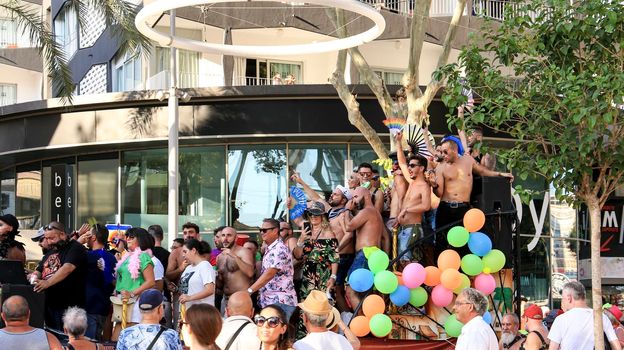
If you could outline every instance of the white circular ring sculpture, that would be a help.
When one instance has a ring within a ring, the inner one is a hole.
[[[334,39],[329,41],[305,44],[289,45],[231,45],[211,43],[168,35],[154,29],[147,21],[168,11],[189,6],[197,6],[206,4],[232,2],[249,2],[254,0],[157,0],[140,10],[135,19],[135,25],[142,34],[164,46],[169,46],[186,50],[238,56],[277,56],[321,53],[342,50],[357,46],[372,41],[382,34],[385,28],[385,20],[379,12],[370,6],[356,0],[306,0],[307,3],[332,7],[349,11],[362,15],[374,22],[373,27],[359,34],[340,39]]]

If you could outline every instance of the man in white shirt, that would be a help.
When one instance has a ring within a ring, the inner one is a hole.
[[[457,297],[453,307],[453,311],[458,321],[464,324],[456,344],[456,350],[498,350],[498,342],[495,334],[491,327],[483,320],[482,316],[487,309],[487,298],[479,291],[472,288],[465,288]]]
[[[296,350],[353,350],[352,346],[344,336],[330,331],[326,328],[327,320],[332,312],[332,308],[327,299],[326,293],[316,290],[312,290],[304,302],[297,305],[303,310],[304,323],[308,332],[307,336],[300,340],[294,343],[293,348]]]
[[[224,321],[220,333],[215,342],[223,350],[236,350],[259,349],[261,343],[257,335],[257,327],[250,317],[253,316],[253,307],[250,295],[244,291],[239,291],[232,294],[229,298],[226,310],[227,317]]]
[[[565,312],[556,318],[552,326],[548,335],[550,342],[549,350],[556,350],[560,349],[565,350],[571,349],[578,350],[594,350],[594,321],[593,310],[587,306],[585,291],[585,287],[579,282],[574,281],[565,284],[562,291],[562,296],[561,307]],[[612,349],[622,350],[613,328],[607,317],[603,313],[602,316],[603,329],[610,344]]]

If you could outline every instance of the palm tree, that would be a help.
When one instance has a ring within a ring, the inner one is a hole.
[[[19,28],[26,33],[38,49],[43,59],[44,66],[51,79],[53,89],[61,99],[62,103],[71,103],[75,86],[72,80],[71,71],[67,63],[67,59],[60,44],[56,41],[48,23],[43,20],[40,14],[26,6],[18,0],[0,0],[0,8],[6,12],[15,19]],[[107,27],[111,28],[113,36],[119,41],[121,54],[128,52],[136,54],[149,54],[151,45],[150,40],[139,32],[134,25],[134,20],[139,7],[123,0],[68,0],[64,3],[67,8],[76,12],[80,29],[89,24],[84,23],[88,8],[92,7],[99,15],[103,16]]]

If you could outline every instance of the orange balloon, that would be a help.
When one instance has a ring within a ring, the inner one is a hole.
[[[446,269],[441,273],[440,280],[442,285],[447,289],[452,291],[457,288],[461,285],[462,281],[461,273],[457,270],[453,269]]]
[[[463,221],[464,227],[470,232],[476,232],[480,230],[484,226],[485,222],[485,214],[480,209],[474,208],[467,211],[464,216]]]
[[[425,285],[433,287],[441,283],[440,282],[441,273],[438,267],[432,266],[427,266],[426,268],[425,266],[426,276],[424,282]]]
[[[385,302],[381,296],[375,294],[371,294],[365,299],[362,305],[362,310],[365,316],[370,319],[377,314],[383,314],[385,311]]]
[[[458,253],[451,249],[447,249],[441,253],[438,257],[437,263],[438,267],[442,272],[447,269],[451,269],[458,270],[461,264],[461,259]]]
[[[370,332],[369,320],[367,317],[363,316],[358,316],[354,318],[351,320],[349,327],[356,337],[363,337],[369,334]]]
[[[397,277],[398,283],[399,285],[403,285],[402,274],[401,272],[395,271],[394,273]]]

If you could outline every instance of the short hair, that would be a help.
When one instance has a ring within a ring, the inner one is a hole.
[[[253,240],[249,240],[244,243],[249,243],[254,245],[258,250],[259,246],[258,242],[252,239]]]
[[[214,235],[218,234],[220,232],[227,227],[229,226],[221,226],[217,227],[217,228],[213,230]]]
[[[162,241],[164,237],[164,233],[162,228],[160,225],[154,224],[156,225],[150,225],[147,230],[149,234],[153,236],[156,240],[161,241]]]
[[[184,239],[182,238],[176,238],[172,241],[181,245],[185,244],[184,243]]]
[[[482,128],[478,126],[473,126],[475,127],[472,127],[470,131],[472,132],[470,133],[475,133],[483,135],[483,130]]]
[[[189,250],[196,249],[198,253],[199,254],[201,255],[207,252],[204,251],[205,248],[199,240],[193,238],[188,240],[184,242],[184,246]]]
[[[467,301],[474,306],[475,311],[478,315],[482,315],[486,312],[488,303],[486,298],[479,290],[472,288],[465,288],[460,294],[464,295]]]
[[[63,319],[63,324],[68,334],[72,336],[77,337],[84,335],[86,331],[88,326],[87,315],[85,310],[78,307],[70,307],[64,312]]]
[[[371,169],[371,171],[373,170],[373,166],[370,164],[366,162],[364,162],[360,164],[359,165],[357,168],[358,173],[360,169],[363,168],[367,168]]]
[[[519,325],[520,323],[520,321],[518,317],[515,313],[507,313],[503,315],[503,319],[505,317],[511,317],[513,321],[516,325]]]
[[[319,327],[325,327],[326,323],[327,320],[330,314],[323,314],[325,315],[319,314],[315,314],[307,312],[304,312],[307,318],[311,325]]]
[[[8,321],[20,321],[24,320],[28,318],[29,310],[29,305],[27,300],[23,296],[15,295],[17,296],[12,296],[6,299],[2,305],[2,312],[7,322]]]
[[[93,232],[97,242],[102,245],[106,246],[108,242],[109,232],[109,230],[103,225],[96,223],[93,227]]]
[[[209,304],[201,303],[192,305],[186,312],[185,317],[185,321],[199,344],[206,346],[215,344],[215,341],[221,331],[223,321],[219,312],[215,307]]]
[[[456,142],[451,139],[446,139],[442,141],[440,145],[449,144],[450,148],[456,151],[458,151],[458,146]]]
[[[263,218],[263,223],[267,223],[272,224],[270,225],[276,228],[279,229],[280,225],[279,221],[275,220],[277,219],[269,218],[265,218],[264,220]]]
[[[131,237],[136,237],[138,245],[141,250],[151,249],[154,245],[153,241],[153,237],[143,228],[139,227],[134,227],[126,230],[126,236]]]
[[[419,154],[415,154],[411,156],[410,156],[408,160],[407,161],[409,164],[409,161],[414,160],[418,161],[418,163],[419,165],[424,167],[425,169],[426,170],[428,166],[428,162],[426,158],[423,156]]]
[[[198,225],[194,223],[190,222],[186,222],[186,223],[182,225],[182,229],[186,229],[193,228],[198,235],[200,233],[200,229]]]
[[[212,250],[211,246],[210,246],[209,242],[202,240],[201,239],[200,243],[202,247],[202,254],[206,254],[211,252]]]
[[[566,292],[570,294],[571,295],[573,300],[585,300],[586,297],[585,288],[580,282],[574,281],[572,281],[567,283],[563,286],[562,293]]]

